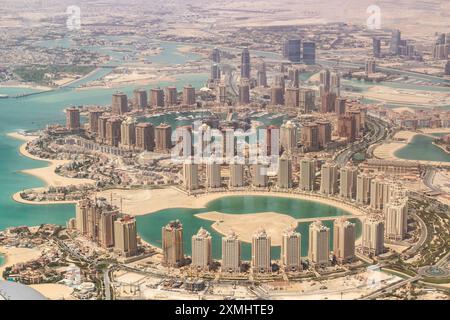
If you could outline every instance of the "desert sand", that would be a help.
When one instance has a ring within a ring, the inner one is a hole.
[[[45,283],[47,284],[42,284],[28,285],[32,288],[36,290],[42,294],[42,295],[51,300],[62,300],[73,299],[70,294],[73,292],[73,288],[69,287],[65,285],[61,284]]]
[[[402,89],[396,89],[387,87],[379,86],[374,86],[369,88],[369,89],[364,95],[366,98],[385,102],[394,103],[416,105],[424,106],[425,105],[446,105],[450,103],[450,99],[449,95],[445,92],[423,91],[417,91]]]

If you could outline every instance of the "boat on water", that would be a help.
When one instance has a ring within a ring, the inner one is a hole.
[[[0,94],[0,99],[4,99],[9,98],[9,95],[7,94]]]

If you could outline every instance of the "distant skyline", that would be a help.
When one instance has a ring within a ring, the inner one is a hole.
[[[138,0],[92,0],[4,0],[6,16],[15,14],[32,19],[37,19],[54,14],[60,15],[65,13],[64,8],[68,6],[80,6],[83,17],[94,17],[98,15],[109,15],[120,16],[123,11],[119,7],[140,7],[136,14],[148,14],[150,20],[152,12],[159,17],[167,17],[168,11],[179,11],[197,12],[203,8],[211,10],[217,10],[218,16],[209,16],[210,20],[215,18],[220,25],[220,14],[229,11],[235,16],[239,16],[239,21],[232,22],[237,26],[259,26],[297,24],[308,22],[324,23],[329,22],[341,22],[359,24],[364,24],[369,16],[366,10],[370,5],[375,5],[381,8],[381,28],[401,28],[405,35],[424,35],[436,32],[445,32],[450,30],[450,1],[426,0],[415,3],[409,0],[278,0],[274,2],[263,0],[254,0],[250,1],[236,0],[223,1],[213,0],[209,1],[203,0],[158,0],[154,1]],[[85,10],[92,6],[105,8],[107,10]],[[27,7],[35,10],[31,12],[26,11]],[[419,17],[421,22],[420,28],[417,24]],[[47,9],[40,12],[39,8]],[[160,11],[166,11],[164,15]]]

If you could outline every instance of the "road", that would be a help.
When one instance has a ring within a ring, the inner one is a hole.
[[[386,287],[384,287],[368,295],[361,299],[362,300],[372,300],[400,288],[405,285],[419,280],[422,277],[419,275],[416,276],[411,278],[405,279],[399,282],[394,283]]]
[[[420,231],[420,237],[416,244],[404,252],[403,255],[409,256],[410,257],[416,254],[423,246],[428,236],[428,232],[427,227],[424,221],[415,213],[410,213],[410,215],[413,219],[419,223]]]
[[[105,270],[103,280],[105,291],[105,300],[112,300],[111,287],[110,279],[109,275],[110,273],[113,269],[114,268],[110,266]]]
[[[436,192],[443,192],[438,187],[433,184],[433,181],[436,174],[436,168],[434,168],[430,166],[429,165],[426,169],[425,173],[423,177],[423,181],[425,185],[433,191]]]
[[[383,140],[386,136],[386,129],[388,128],[388,124],[380,119],[368,115],[366,120],[371,132],[360,142],[353,143],[350,147],[341,151],[340,153],[336,155],[335,160],[338,165],[343,166],[351,159],[353,155],[359,152],[368,150],[370,146],[379,142]]]

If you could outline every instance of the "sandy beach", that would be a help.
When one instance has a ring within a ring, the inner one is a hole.
[[[448,132],[448,128],[438,128],[436,129],[422,129],[421,132],[404,131],[400,131],[396,133],[394,137],[394,141],[384,143],[376,147],[373,152],[375,157],[376,158],[384,160],[397,160],[416,163],[427,165],[434,165],[439,166],[450,167],[450,162],[429,161],[417,160],[412,160],[402,159],[395,156],[396,152],[404,147],[411,142],[414,137],[422,133],[427,134],[444,132]]]
[[[54,88],[51,87],[34,84],[31,84],[14,81],[10,81],[12,82],[2,82],[4,83],[0,84],[0,87],[13,88],[18,88],[31,89],[41,91],[50,91],[54,89]]]
[[[18,263],[22,263],[39,258],[41,255],[41,251],[36,248],[28,249],[30,248],[18,248],[14,247],[8,248],[0,245],[0,253],[4,255],[5,262],[0,268],[0,278],[2,278],[3,272],[7,266],[11,266]]]
[[[235,191],[205,194],[196,196],[189,196],[183,192],[175,188],[162,188],[164,189],[141,190],[126,190],[116,189],[104,191],[96,194],[97,197],[101,196],[110,199],[112,196],[113,204],[119,205],[122,199],[123,212],[133,216],[140,216],[156,212],[164,209],[177,208],[205,208],[208,202],[227,196],[263,196],[280,197],[313,201],[336,207],[346,211],[353,215],[364,215],[364,212],[341,201],[329,198],[307,195],[290,193],[268,192],[246,191]]]
[[[412,139],[419,133],[408,131],[400,131],[395,134],[393,142],[384,143],[374,149],[374,156],[377,158],[387,160],[401,160],[394,155],[400,149],[404,147],[413,140]]]
[[[48,163],[48,166],[39,168],[23,170],[21,172],[34,176],[38,178],[44,182],[46,186],[63,186],[76,185],[91,184],[96,182],[89,179],[79,179],[64,177],[59,175],[55,173],[55,169],[59,166],[66,164],[70,162],[70,160],[54,160],[42,159],[31,154],[26,150],[27,143],[32,140],[36,138],[36,136],[28,136],[22,135],[18,133],[11,133],[7,135],[12,138],[18,139],[26,142],[20,146],[19,151],[23,156],[39,161],[44,161]]]
[[[260,227],[264,227],[268,235],[272,235],[271,242],[272,246],[281,246],[281,233],[287,228],[297,226],[297,220],[290,216],[273,212],[240,215],[232,214],[225,214],[217,212],[209,212],[195,215],[199,218],[212,221],[216,221],[212,224],[212,228],[222,235],[225,235],[232,231],[238,235],[240,240],[249,243],[252,241],[252,236]]]

